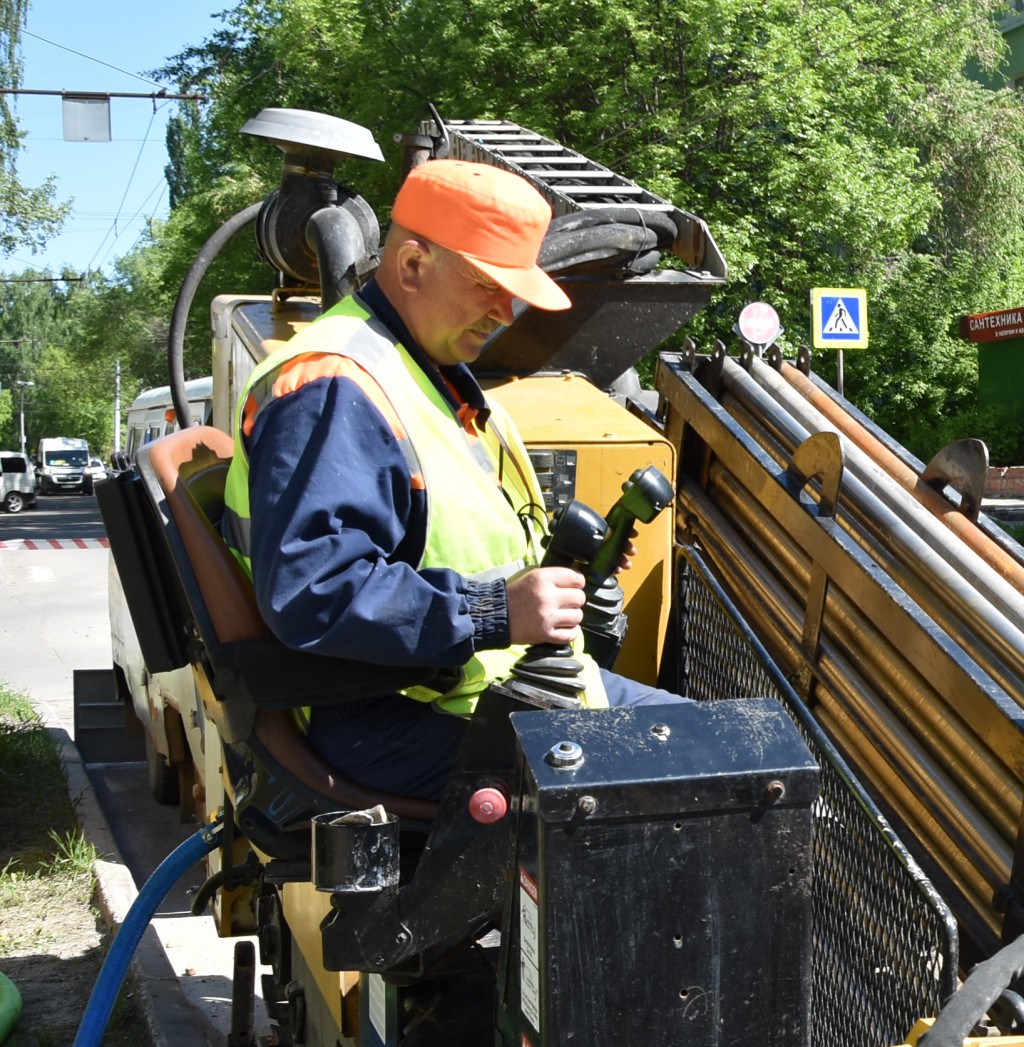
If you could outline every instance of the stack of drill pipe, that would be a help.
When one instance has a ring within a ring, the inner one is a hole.
[[[1008,692],[1024,705],[1024,594],[966,545],[951,539],[949,530],[855,446],[846,443],[843,487],[846,529],[903,588],[970,653],[984,662]],[[813,432],[838,430],[790,390],[774,370],[755,358],[751,372],[757,388],[747,387],[757,409],[780,423],[792,450]],[[747,374],[735,364],[726,370],[735,381],[732,388],[745,384]],[[762,390],[775,400],[775,410],[761,394]]]
[[[1024,691],[1018,671],[1024,656],[1024,641],[1019,624],[1024,620],[1024,604],[1019,593],[968,548],[956,541],[899,486],[893,484],[859,448],[847,446],[843,487],[845,512],[839,518],[848,531],[978,665],[1019,703]],[[945,767],[955,772],[954,784],[976,799],[979,791],[978,771],[991,761],[1006,768],[1005,755],[999,748],[983,752],[983,761],[971,760],[976,740],[953,719],[944,720],[916,732],[926,747],[925,756],[938,756],[923,785],[933,791],[938,809],[949,789],[938,772]],[[803,403],[795,403],[789,387],[764,362],[754,359],[750,371],[755,383],[774,397],[779,410],[768,410],[763,400],[753,405],[763,416],[777,421],[792,418],[794,447],[810,432],[833,428]],[[999,797],[1007,805],[1000,826],[1012,842],[1020,809],[1020,787],[1015,781],[1013,790]],[[727,384],[742,397],[751,392],[745,372],[734,364],[727,366]],[[978,870],[996,868],[971,851],[971,823],[960,827],[965,833],[964,851]],[[902,720],[912,724],[905,699],[891,703]],[[958,753],[942,752],[946,740],[959,736],[964,741]],[[891,681],[884,677],[874,688],[884,699],[891,688]],[[943,696],[930,694],[924,708],[934,708]],[[981,839],[989,825],[978,822],[974,828]],[[854,645],[863,634],[860,628],[846,639]],[[861,645],[861,651],[875,651],[874,645]],[[914,751],[907,745],[904,749],[912,759]],[[1007,844],[1006,855],[1012,854],[1012,844]]]
[[[903,457],[884,442],[884,434],[876,434],[870,422],[858,418],[856,410],[814,376],[805,375],[799,368],[788,362],[783,362],[781,372],[786,381],[825,417],[840,432],[864,452],[948,528],[1019,590],[1024,592],[1024,549],[1008,538],[997,526],[971,520],[930,485],[922,481],[918,463],[905,453]]]
[[[963,899],[957,915],[994,937],[1001,921],[992,908],[992,891],[1009,881],[1021,807],[1022,740],[1020,707],[1024,702],[1024,598],[1003,567],[954,536],[940,517],[845,438],[846,460],[836,524],[843,536],[830,578],[809,701],[815,715],[866,780],[890,806]],[[704,488],[685,476],[680,482],[680,511],[686,525],[696,533],[737,602],[787,671],[799,676],[808,661],[801,642],[812,557],[773,515],[762,489],[766,481],[744,467],[745,479],[736,475],[734,443],[742,439],[766,475],[780,476],[794,451],[812,432],[840,430],[766,364],[754,359],[749,374],[734,361],[724,360],[721,404],[690,379],[691,394],[703,402],[709,419],[726,409],[733,432],[725,435],[709,422],[701,434],[715,455]],[[885,610],[877,594],[888,590],[894,607]],[[876,585],[877,593],[866,602],[865,585]],[[875,620],[871,608],[884,610],[885,620]]]

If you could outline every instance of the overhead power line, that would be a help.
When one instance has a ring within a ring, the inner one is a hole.
[[[107,62],[86,54],[33,33],[23,28],[20,33],[70,53],[101,65],[123,74],[145,82],[160,86],[157,82],[133,72],[126,70]]]
[[[27,95],[47,95],[73,99],[80,98],[96,99],[127,98],[139,98],[155,100],[191,100],[201,102],[206,102],[206,96],[195,94],[178,94],[170,93],[165,89],[150,93],[110,92],[92,91],[75,91],[43,89],[0,88],[0,94]]]

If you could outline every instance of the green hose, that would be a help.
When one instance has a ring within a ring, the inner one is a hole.
[[[16,986],[4,974],[0,972],[0,1045],[4,1042],[16,1024],[21,1014],[22,1008],[22,998]]]

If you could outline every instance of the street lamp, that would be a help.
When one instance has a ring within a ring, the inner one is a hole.
[[[28,380],[16,380],[15,385],[19,387],[19,405],[20,427],[20,450],[22,454],[26,454],[26,442],[24,412],[24,389],[27,387],[34,387],[34,381]]]

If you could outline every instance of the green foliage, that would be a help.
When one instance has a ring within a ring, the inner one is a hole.
[[[22,186],[16,175],[16,155],[22,137],[8,103],[8,95],[0,93],[0,254],[9,254],[20,247],[40,248],[49,236],[58,232],[71,206],[70,202],[56,203],[54,199],[56,191],[54,178],[49,178],[38,188]],[[0,0],[0,88],[16,88],[20,86],[21,68],[19,53],[20,34],[29,6],[29,0]]]
[[[106,454],[112,448],[113,374],[106,361],[86,362],[75,357],[71,351],[62,347],[50,346],[45,349],[37,365],[38,387],[44,393],[33,397],[31,412],[27,414],[26,427],[30,434],[30,449],[41,437],[72,436],[88,439],[91,449]]]
[[[0,253],[8,255],[23,247],[29,247],[34,251],[43,247],[49,237],[59,232],[71,208],[70,202],[55,204],[56,186],[55,179],[50,177],[39,187],[32,188],[24,186],[17,178],[13,170],[0,167]]]
[[[55,854],[49,834],[52,828],[63,834],[76,829],[62,764],[53,741],[32,705],[23,696],[0,688],[0,796],[0,867],[6,875],[18,869],[21,873],[34,874],[51,863]],[[24,813],[30,809],[33,817],[27,818]]]
[[[431,100],[445,118],[507,118],[563,141],[703,218],[730,264],[730,282],[686,329],[702,346],[728,335],[743,304],[765,299],[779,310],[789,351],[809,338],[811,287],[852,286],[868,290],[871,349],[845,357],[847,396],[923,458],[942,434],[986,423],[975,404],[976,356],[957,334],[960,315],[1020,304],[1024,294],[1024,107],[1015,92],[984,90],[964,73],[969,64],[996,73],[1004,50],[993,19],[1004,11],[1000,0],[769,0],[756,6],[736,0],[238,0],[210,37],[169,60],[158,76],[210,99],[201,107],[185,102],[169,127],[171,216],[106,279],[93,278],[65,303],[68,341],[33,333],[40,346],[64,349],[97,370],[83,384],[101,398],[115,358],[123,363],[127,399],[134,383],[165,384],[164,344],[175,297],[202,246],[225,221],[275,188],[281,176],[281,153],[268,141],[240,133],[245,122],[265,107],[287,107],[336,114],[371,128],[386,154],[385,166],[354,158],[341,160],[336,176],[362,194],[385,223],[398,177],[400,150],[394,136],[416,130]],[[196,289],[187,331],[186,374],[190,377],[209,371],[208,307],[216,293],[268,292],[275,276],[259,258],[251,234],[234,238]],[[827,380],[835,376],[835,358],[825,353],[815,367]],[[100,426],[102,410],[76,424]]]
[[[883,1],[769,0],[756,12],[739,0],[302,0],[244,0],[229,13],[224,30],[179,56],[160,73],[212,98],[202,120],[190,109],[173,129],[175,210],[166,232],[173,245],[164,266],[173,286],[204,238],[227,216],[275,186],[280,159],[266,142],[237,133],[246,119],[268,104],[335,113],[372,128],[390,160],[386,169],[350,159],[339,165],[339,178],[354,184],[385,219],[398,168],[394,133],[415,130],[430,99],[446,117],[505,117],[564,141],[704,218],[731,265],[730,284],[687,329],[701,341],[727,336],[741,307],[753,299],[769,300],[780,312],[791,348],[808,337],[810,289],[815,286],[863,286],[869,293],[872,349],[849,361],[848,395],[898,435],[913,440],[972,407],[976,363],[956,332],[959,314],[1007,305],[1023,296],[1024,117],[1014,93],[985,91],[964,76],[968,60],[995,70],[1003,50],[992,16],[1001,10],[996,0]],[[225,261],[223,276],[247,291],[266,276],[248,253]],[[818,370],[833,375],[834,360],[823,357]]]
[[[984,408],[971,407],[959,414],[942,421],[932,434],[915,429],[915,433],[926,452],[922,457],[929,458],[944,446],[968,435],[983,440],[988,449],[990,465],[995,466],[1017,465],[1024,462],[1024,420],[1019,411],[1007,405],[996,405]]]
[[[146,387],[167,384],[167,334],[176,290],[164,282],[160,259],[165,252],[162,246],[146,242],[114,264],[114,274],[109,278],[93,273],[85,290],[72,298],[70,314],[77,334],[75,359],[97,366],[104,377],[99,386],[110,402],[115,363],[119,360],[127,396],[129,400],[140,384]],[[111,385],[104,384],[109,374]]]
[[[20,436],[20,405],[24,399],[27,451],[31,452],[40,436],[66,435],[87,438],[94,450],[105,454],[113,447],[114,360],[120,345],[116,336],[123,328],[112,318],[110,304],[103,301],[101,280],[62,283],[36,279],[47,274],[30,271],[0,286],[0,382],[5,392],[0,393],[0,447],[17,448]],[[17,381],[32,382],[19,390]]]
[[[0,686],[0,956],[4,972],[19,989],[26,1005],[21,1019],[5,1041],[8,1047],[50,1047],[71,1042],[106,953],[93,906],[95,847],[85,839],[78,824],[58,746],[28,699]],[[110,1047],[140,1047],[151,1042],[129,981],[115,1003],[102,1042]]]

